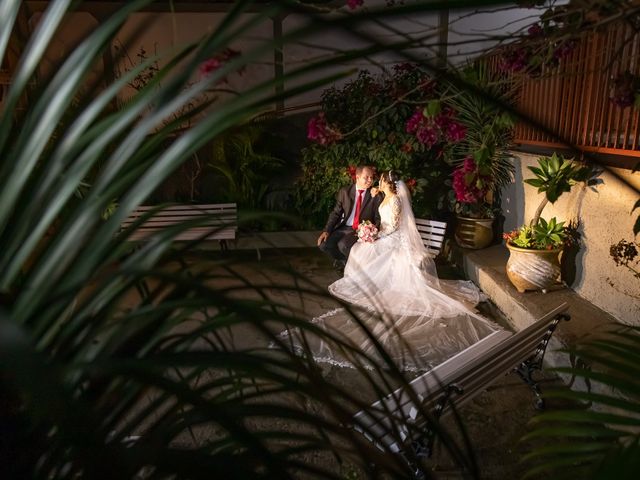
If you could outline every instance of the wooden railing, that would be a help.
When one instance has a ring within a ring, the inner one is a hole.
[[[601,32],[591,33],[578,41],[573,52],[554,67],[544,67],[538,75],[513,74],[518,83],[518,95],[517,106],[520,111],[544,127],[548,131],[520,121],[515,128],[515,142],[524,145],[557,148],[565,147],[558,137],[573,144],[585,152],[632,157],[640,157],[640,112],[637,108],[616,106],[610,99],[613,90],[614,80],[618,75],[626,71],[640,76],[640,34],[623,21]],[[490,61],[497,68],[498,55],[493,55]]]

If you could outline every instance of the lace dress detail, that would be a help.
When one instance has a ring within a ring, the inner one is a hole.
[[[382,204],[379,208],[381,219],[381,226],[379,234],[379,239],[384,237],[398,230],[400,224],[401,210],[401,200],[396,196],[394,196]]]
[[[381,223],[379,239],[371,243],[356,243],[351,250],[344,272],[344,277],[329,285],[329,292],[355,309],[357,320],[344,309],[335,309],[311,321],[326,331],[359,349],[364,355],[379,358],[377,342],[383,346],[391,358],[405,370],[425,370],[438,364],[499,328],[476,312],[474,306],[480,301],[480,292],[471,282],[438,280],[434,261],[424,247],[417,231],[406,186],[402,183],[402,190],[379,207]],[[316,360],[337,365],[350,365],[341,348],[334,348],[324,338],[300,339],[293,335],[284,334],[298,352],[303,344]]]

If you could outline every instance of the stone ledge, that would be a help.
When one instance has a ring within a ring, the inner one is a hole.
[[[478,285],[505,316],[507,321],[516,331],[520,331],[557,306],[565,301],[569,306],[570,321],[561,323],[553,336],[545,357],[545,364],[551,367],[568,366],[570,362],[569,355],[557,350],[574,344],[577,340],[582,339],[602,328],[604,324],[616,322],[615,318],[581,297],[571,289],[567,288],[546,293],[536,292],[519,293],[511,283],[506,274],[506,264],[508,257],[508,251],[502,244],[479,250],[464,249],[457,247],[452,255],[457,264],[461,267],[468,278]],[[566,376],[565,381],[570,380]]]

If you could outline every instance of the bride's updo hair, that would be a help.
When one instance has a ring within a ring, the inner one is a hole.
[[[382,179],[391,187],[389,187],[391,191],[395,194],[397,193],[397,182],[400,178],[398,174],[392,170],[387,171],[389,172],[383,172],[381,175],[381,179]]]

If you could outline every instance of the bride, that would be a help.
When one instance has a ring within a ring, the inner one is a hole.
[[[481,299],[480,291],[469,281],[439,281],[433,259],[424,246],[417,229],[411,206],[411,198],[407,187],[392,170],[381,174],[380,190],[386,195],[379,208],[381,223],[377,239],[372,242],[358,242],[350,252],[343,277],[329,286],[330,293],[352,308],[337,308],[312,320],[336,340],[337,347],[325,338],[299,338],[302,334],[298,330],[291,336],[285,333],[298,351],[304,349],[319,361],[350,367],[354,361],[354,352],[361,352],[369,363],[380,357],[380,346],[401,369],[414,371],[430,369],[500,327],[475,312],[474,307]]]

